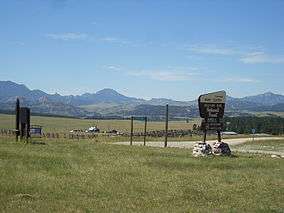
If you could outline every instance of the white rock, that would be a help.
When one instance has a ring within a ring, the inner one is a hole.
[[[212,149],[210,145],[205,143],[196,143],[193,149],[193,156],[197,157],[211,155],[212,151]]]
[[[224,155],[229,156],[231,155],[231,151],[228,144],[223,142],[216,142],[213,144],[213,148],[212,153],[215,155]]]

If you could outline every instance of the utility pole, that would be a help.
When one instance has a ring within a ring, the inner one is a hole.
[[[169,111],[168,110],[168,103],[166,106],[166,114],[165,129],[165,140],[164,147],[167,147],[168,137],[168,118],[169,120],[168,115]]]
[[[15,131],[16,129],[16,141],[18,141],[19,135],[20,134],[19,127],[20,117],[19,119],[20,115],[20,102],[18,98],[17,98],[16,102],[16,106],[15,110],[16,118]]]
[[[147,127],[147,117],[145,117],[144,120],[145,121],[144,128],[144,146],[146,146],[146,141]]]
[[[130,139],[130,145],[134,144],[133,143],[133,116],[131,116],[131,126]]]

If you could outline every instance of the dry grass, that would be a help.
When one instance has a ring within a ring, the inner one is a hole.
[[[110,130],[115,129],[121,132],[130,132],[130,120],[96,120],[84,119],[62,118],[53,117],[31,116],[31,123],[44,126],[44,132],[68,132],[73,129],[81,129],[85,130],[91,126],[97,125],[102,131],[106,131]],[[195,123],[199,124],[200,121],[198,119],[188,123],[184,121],[169,121],[169,129],[192,129],[192,125]],[[0,114],[0,128],[13,129],[15,124],[15,116],[11,115]],[[165,122],[148,122],[148,131],[155,130],[165,130]],[[134,121],[134,132],[143,132],[144,126],[144,121]]]

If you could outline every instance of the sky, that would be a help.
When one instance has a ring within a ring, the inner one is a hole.
[[[93,93],[104,88],[112,88],[125,95],[129,96],[149,99],[155,97],[171,98],[177,100],[191,100],[203,93],[224,90],[231,96],[238,97],[258,94],[270,91],[275,93],[284,94],[284,0],[278,0],[173,0],[12,0],[0,0],[0,80],[10,80],[18,83],[22,83],[32,89],[40,89],[46,92],[67,95],[71,94],[76,95],[88,92]]]

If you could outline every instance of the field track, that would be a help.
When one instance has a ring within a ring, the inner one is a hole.
[[[232,151],[245,152],[255,153],[272,154],[277,154],[284,155],[284,153],[272,151],[249,150],[234,148],[234,146],[239,145],[244,143],[248,143],[254,139],[251,138],[235,138],[233,139],[223,139],[222,141],[229,144],[231,147]],[[202,142],[200,141],[168,141],[168,147],[177,148],[185,148],[190,149],[198,142]],[[145,146],[158,147],[164,147],[164,142],[161,142],[147,141]],[[284,139],[284,137],[258,137],[260,138],[255,138],[255,140],[259,141],[268,140],[279,140]],[[128,142],[117,142],[113,144],[124,145],[130,145],[130,142],[126,141]],[[207,143],[208,143],[212,146],[215,141],[216,143],[216,140],[208,140]],[[133,145],[143,145],[143,142],[137,142],[133,141]]]

